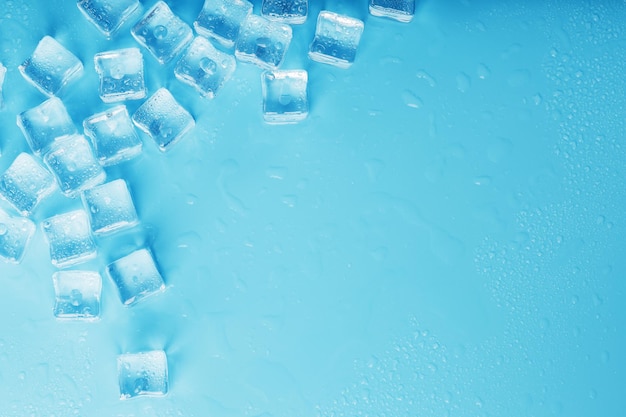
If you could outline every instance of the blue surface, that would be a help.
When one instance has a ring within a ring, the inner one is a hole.
[[[102,270],[107,263],[146,243],[152,249],[168,289],[131,307],[123,307],[110,280],[104,279],[100,322],[74,323],[54,319],[53,268],[40,227],[19,266],[0,263],[0,416],[351,416],[623,416],[626,405],[625,308],[624,207],[625,197],[624,96],[626,4],[614,2],[421,1],[412,24],[370,18],[365,1],[311,2],[307,24],[296,27],[283,67],[309,70],[310,118],[294,126],[269,126],[262,119],[260,68],[242,63],[212,102],[173,78],[174,62],[163,67],[144,49],[148,94],[166,86],[197,120],[194,130],[164,154],[143,133],[144,149],[141,158],[107,169],[108,179],[126,178],[133,193],[142,231],[98,239],[99,257],[86,266]],[[17,69],[44,35],[54,36],[85,64],[85,74],[60,96],[78,127],[86,117],[108,108],[100,100],[92,55],[105,50],[136,46],[128,23],[108,42],[70,0],[0,1],[0,60],[8,68],[0,124],[1,172],[28,146],[15,122],[16,115],[46,98],[24,80]],[[346,71],[308,61],[307,52],[321,6],[365,20],[365,29],[354,65]],[[163,349],[168,355],[170,391],[166,397],[120,401],[115,357],[122,353]],[[81,206],[79,199],[70,200],[58,193],[36,210],[34,221]],[[189,26],[201,10],[201,1],[167,2]],[[142,101],[127,102],[131,115]]]

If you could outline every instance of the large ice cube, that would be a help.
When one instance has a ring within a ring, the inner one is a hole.
[[[74,135],[57,140],[48,153],[44,157],[44,161],[55,176],[58,184],[62,192],[69,197],[74,197],[82,191],[101,183],[106,179],[106,175],[102,167],[94,155],[91,147],[88,141],[81,135]]]
[[[107,273],[113,282],[116,284],[120,298],[123,304],[130,305],[139,301],[149,296],[165,289],[165,284],[150,252],[146,249],[139,249],[115,261],[107,266]]]
[[[39,203],[43,199],[54,191],[56,187],[55,179],[50,172],[40,165],[34,157],[26,153],[20,153],[6,171],[0,177],[0,195],[15,207],[22,215],[26,216],[30,215]]]
[[[48,242],[52,264],[60,269],[83,262],[96,257],[96,245],[91,235],[87,214],[82,210],[75,210],[48,218],[42,222],[42,228]]]
[[[410,22],[414,16],[415,6],[415,0],[369,0],[369,11],[374,16],[385,17],[406,23]]]
[[[18,263],[22,260],[26,247],[34,233],[36,228],[34,223],[27,218],[23,217],[12,216],[0,208],[0,257],[6,261],[14,263]]]
[[[123,105],[119,105],[104,112],[95,114],[83,121],[84,133],[91,139],[95,149],[96,155],[101,164],[105,166],[113,165],[133,158],[140,154],[142,150],[142,142],[137,133],[128,113],[127,108]]]
[[[124,180],[118,179],[92,188],[83,192],[83,201],[86,211],[89,215],[91,228],[95,234],[103,234],[112,233],[123,229],[132,227],[138,224],[138,219],[131,195]]]
[[[312,60],[336,66],[340,68],[347,68],[351,66],[355,60],[357,48],[364,28],[364,24],[361,20],[327,11],[321,11],[318,17],[314,39],[310,47],[309,56]]]
[[[102,284],[101,276],[98,272],[88,271],[73,270],[71,271],[58,271],[52,276],[55,295],[55,303],[53,311],[55,316],[60,319],[77,319],[92,320],[98,318],[100,311],[100,303]]]
[[[17,116],[17,124],[20,128],[33,152],[37,154],[44,153],[54,142],[59,137],[76,134],[77,130],[64,105],[60,99],[56,97],[52,97],[35,107],[25,111]]]
[[[135,124],[155,141],[161,151],[165,151],[178,141],[190,130],[195,126],[195,122],[192,116],[180,105],[166,88],[160,88],[147,100],[139,107],[133,115],[132,119]]]
[[[83,72],[83,66],[80,60],[56,40],[49,36],[45,36],[38,44],[34,52],[19,68],[23,76],[43,93],[49,96],[57,95],[62,88],[71,81],[81,76]]]
[[[308,0],[263,0],[261,7],[261,14],[266,17],[272,20],[275,20],[290,24],[301,24],[305,22],[308,14]]]
[[[164,351],[157,350],[137,353],[128,353],[119,355],[117,359],[118,377],[120,392],[120,398],[123,400],[139,396],[164,396],[168,391],[168,373],[167,358]]]
[[[235,54],[238,59],[244,62],[252,63],[264,69],[276,69],[282,62],[292,38],[292,28],[288,25],[273,21],[257,15],[249,15],[243,23],[236,44],[236,49]]]
[[[239,34],[241,25],[247,16],[251,14],[253,7],[251,3],[245,0],[205,0],[202,10],[194,23],[194,26],[198,34],[215,39],[227,48],[232,48]]]
[[[193,35],[192,29],[183,21],[173,13],[166,3],[162,1],[158,1],[143,17],[132,29],[132,35],[139,43],[148,49],[161,64],[165,64],[181,52],[192,39]]]
[[[94,24],[102,33],[108,37],[112,36],[127,20],[138,8],[140,4],[138,0],[78,0],[77,5],[80,10],[90,22]]]
[[[307,85],[308,75],[305,70],[278,70],[274,71],[266,71],[262,75],[263,111],[264,119],[269,123],[295,123],[307,117],[308,112]]]
[[[203,96],[207,98],[212,99],[225,82],[231,77],[236,67],[236,60],[232,56],[219,51],[206,39],[202,37],[196,37],[178,62],[175,69],[175,76],[183,82],[192,86]]]
[[[146,97],[146,89],[144,81],[143,56],[138,48],[127,48],[99,53],[94,56],[94,61],[95,67],[100,79],[99,95],[104,102],[108,103],[126,100],[139,99]]]

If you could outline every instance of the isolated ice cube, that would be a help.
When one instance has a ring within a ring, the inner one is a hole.
[[[142,299],[165,289],[165,285],[162,277],[156,265],[151,253],[146,249],[139,249],[126,256],[119,259],[108,265],[106,269],[108,274],[112,281],[116,284],[120,298],[123,304],[128,305],[134,304]]]
[[[142,45],[148,49],[161,64],[165,64],[181,52],[192,39],[193,35],[192,29],[183,21],[173,13],[166,3],[162,1],[158,1],[142,18],[131,30],[133,37]]]
[[[47,219],[42,222],[42,228],[48,242],[52,264],[59,268],[63,268],[83,262],[96,257],[96,245],[91,235],[87,214],[82,210],[76,210],[54,216]]]
[[[327,11],[321,11],[318,17],[314,39],[310,47],[309,56],[312,60],[336,66],[340,68],[347,68],[351,66],[355,60],[357,48],[364,28],[364,24],[361,20]]]
[[[44,157],[44,161],[54,175],[61,190],[64,194],[70,197],[74,197],[82,191],[104,182],[107,177],[102,167],[94,155],[91,147],[88,141],[81,135],[74,135],[59,139],[53,145],[50,150]]]
[[[253,15],[249,15],[243,23],[236,44],[235,56],[243,62],[247,62],[252,63],[264,69],[277,69],[283,60],[292,38],[292,30],[289,25],[270,20],[261,16]]]
[[[54,315],[60,319],[77,319],[90,320],[97,319],[100,313],[100,303],[102,284],[101,276],[98,272],[77,270],[59,271],[53,274],[53,283],[55,294],[55,304],[53,310]]]
[[[263,111],[264,119],[269,123],[294,123],[306,118],[308,113],[307,87],[308,75],[306,70],[277,70],[275,71],[265,71],[262,75]]]
[[[49,96],[57,95],[64,86],[73,80],[81,76],[83,72],[83,65],[80,60],[56,40],[49,36],[45,36],[38,44],[34,52],[19,68],[23,76],[43,93]]]
[[[385,17],[406,23],[410,22],[414,16],[415,6],[415,0],[369,0],[369,11],[374,16]]]
[[[308,0],[263,0],[261,6],[261,14],[266,17],[272,20],[275,20],[290,24],[301,24],[305,22],[308,14]]]
[[[94,56],[94,61],[95,67],[100,79],[100,83],[99,94],[102,100],[107,103],[136,99],[140,99],[146,97],[146,89],[144,79],[144,71],[143,56],[138,48],[126,48],[99,53]]]
[[[123,400],[139,396],[164,396],[168,391],[168,371],[167,358],[164,351],[157,350],[146,352],[120,354],[117,359],[118,377],[120,392],[120,398]]]
[[[76,128],[62,101],[56,97],[52,97],[35,107],[25,111],[17,116],[17,124],[23,133],[29,145],[35,154],[45,153],[57,138],[78,133]]]
[[[187,49],[185,53],[178,62],[175,69],[175,76],[183,82],[192,86],[203,96],[207,98],[212,99],[225,82],[231,77],[236,67],[236,60],[232,56],[219,51],[205,38],[201,37],[196,37]]]
[[[179,104],[168,90],[164,88],[160,88],[147,100],[139,107],[133,115],[132,119],[135,124],[155,141],[161,151],[165,151],[178,141],[190,130],[195,126],[195,122],[192,116]]]
[[[124,180],[119,179],[95,187],[88,190],[84,191],[82,196],[85,209],[89,216],[92,231],[96,234],[103,234],[112,233],[123,229],[132,227],[138,224],[138,218],[128,186]]]
[[[245,18],[252,13],[253,7],[252,3],[245,0],[205,0],[203,7],[194,24],[197,33],[204,36],[213,38],[227,48],[232,48],[239,34],[241,25]]]
[[[83,121],[84,134],[91,139],[94,146],[96,155],[101,164],[105,166],[113,165],[133,158],[140,154],[142,150],[142,142],[137,133],[129,115],[127,109],[124,105],[120,105],[111,108],[104,112],[95,114]]]
[[[127,20],[138,8],[140,4],[138,0],[78,0],[77,5],[80,10],[90,22],[94,24],[102,33],[108,37],[112,36]]]
[[[20,153],[5,172],[0,177],[0,195],[4,198],[19,212],[25,216],[29,216],[40,202],[43,199],[54,191],[56,187],[55,179],[49,171],[40,165],[34,157],[26,153]]]
[[[12,216],[0,208],[0,257],[6,261],[14,263],[19,263],[22,259],[26,248],[32,237],[35,232],[36,226],[32,221],[24,217]]]

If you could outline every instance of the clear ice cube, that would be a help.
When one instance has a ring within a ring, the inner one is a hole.
[[[127,305],[131,305],[151,295],[164,290],[165,286],[163,279],[156,265],[151,253],[146,249],[139,249],[126,256],[119,259],[108,265],[106,269],[108,274],[112,281],[116,284],[120,298],[123,304]]]
[[[241,25],[245,18],[252,13],[253,7],[252,3],[245,0],[206,0],[201,11],[194,24],[197,33],[203,36],[213,38],[227,48],[232,48],[239,34]]]
[[[127,20],[138,8],[140,4],[138,0],[78,0],[77,4],[79,9],[91,23],[107,37],[112,36]]]
[[[289,25],[270,20],[261,16],[253,15],[249,15],[243,23],[236,44],[235,56],[243,62],[247,62],[252,63],[264,69],[277,69],[283,60],[292,38],[292,30]]]
[[[124,180],[119,179],[95,187],[88,190],[84,191],[82,196],[85,209],[89,216],[90,220],[91,230],[96,234],[109,234],[123,229],[132,227],[138,224],[138,218],[128,186]]]
[[[54,266],[58,268],[63,268],[77,264],[95,258],[96,254],[96,245],[91,235],[89,223],[87,215],[83,210],[75,210],[48,218],[42,222],[42,228],[48,242],[49,246],[51,261]]]
[[[32,221],[24,217],[12,216],[0,208],[0,258],[12,263],[19,263],[22,259],[26,248],[32,237],[35,232],[36,226]]]
[[[390,18],[405,23],[410,22],[413,18],[415,10],[415,0],[369,0],[369,11],[373,16]]]
[[[117,359],[118,377],[120,392],[120,398],[124,400],[139,396],[162,396],[168,393],[168,373],[167,358],[164,351],[157,350],[146,352],[120,354]]]
[[[307,87],[308,75],[306,70],[277,70],[275,71],[265,71],[262,75],[263,112],[264,118],[268,123],[282,124],[287,123],[293,123],[306,119],[308,112]]]
[[[94,56],[94,61],[95,67],[100,79],[100,83],[99,94],[102,100],[106,103],[146,98],[146,89],[144,79],[144,71],[143,56],[138,48],[127,48],[99,53]]]
[[[361,20],[327,11],[321,11],[318,17],[314,39],[310,47],[309,54],[309,58],[315,61],[335,66],[341,68],[347,68],[351,66],[355,60],[357,48],[364,28],[364,24]]]
[[[69,271],[59,271],[53,274],[53,283],[55,294],[55,304],[53,310],[54,315],[60,319],[75,319],[92,320],[97,319],[100,313],[100,302],[102,286],[101,276],[98,272],[90,271],[73,270]]]
[[[39,105],[23,112],[17,116],[17,124],[23,133],[30,147],[35,154],[45,153],[54,142],[58,138],[69,135],[73,135],[77,133],[76,128],[66,108],[60,99],[56,97],[52,97]]]
[[[272,20],[275,20],[290,24],[301,24],[305,22],[308,14],[308,0],[263,0],[261,6],[261,14],[266,17]]]

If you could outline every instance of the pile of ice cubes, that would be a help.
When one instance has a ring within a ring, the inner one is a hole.
[[[19,264],[36,230],[34,214],[42,203],[57,192],[71,199],[80,198],[83,208],[59,213],[39,222],[48,245],[52,265],[58,269],[52,277],[56,300],[52,312],[58,319],[93,320],[100,317],[101,272],[87,269],[71,269],[97,257],[99,238],[137,227],[140,223],[129,185],[124,179],[107,179],[107,168],[135,158],[142,152],[143,144],[137,128],[151,138],[161,151],[166,151],[195,127],[194,118],[165,87],[149,92],[144,81],[144,58],[139,47],[101,51],[94,56],[94,65],[100,81],[99,94],[102,101],[113,106],[84,119],[80,132],[58,95],[84,73],[84,64],[55,38],[46,35],[19,68],[24,78],[49,98],[40,104],[17,115],[17,122],[32,152],[19,154],[0,176],[0,196],[11,208],[0,209],[0,259]],[[253,14],[253,5],[245,0],[207,0],[192,26],[176,16],[164,1],[159,1],[147,10],[132,27],[131,34],[161,65],[176,61],[172,68],[175,78],[192,87],[203,97],[212,100],[236,70],[237,62],[254,64],[264,70],[261,75],[264,120],[273,124],[294,123],[306,119],[308,112],[307,86],[308,75],[305,69],[279,70],[292,39],[292,25],[305,23],[309,13],[308,0],[262,0],[260,16]],[[364,27],[362,20],[325,10],[318,13],[315,33],[307,55],[311,60],[347,69],[353,64]],[[109,263],[104,273],[116,287],[121,303],[129,307],[165,289],[165,282],[150,248],[140,247]],[[168,389],[167,359],[164,351],[126,353],[117,357],[121,399],[144,395],[165,395]],[[108,38],[113,37],[128,20],[141,14],[140,0],[78,0],[78,9]],[[406,0],[369,0],[370,14],[408,23],[414,15],[415,2]],[[146,99],[131,117],[123,101]],[[7,69],[0,63],[0,107],[2,103],[2,86]]]

